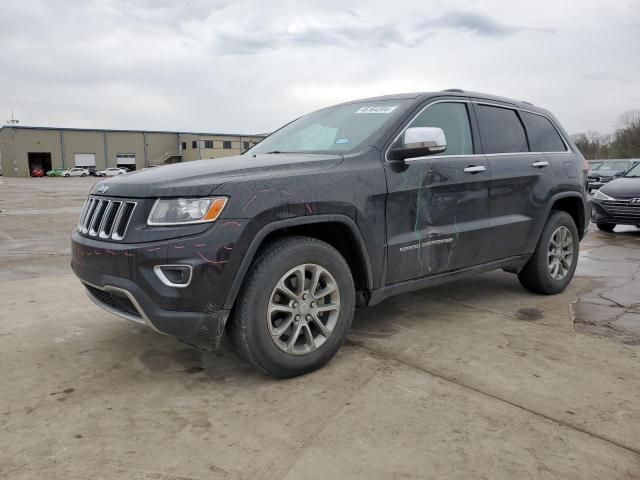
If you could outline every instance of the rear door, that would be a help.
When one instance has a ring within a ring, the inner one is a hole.
[[[491,244],[486,257],[488,261],[529,253],[535,248],[549,197],[553,186],[553,175],[549,160],[543,155],[530,151],[529,144],[523,123],[519,112],[507,105],[478,103],[474,103],[483,150],[491,168],[492,178],[489,193]]]
[[[488,238],[489,216],[488,192],[491,176],[488,162],[479,152],[478,141],[472,125],[471,105],[468,101],[444,100],[428,104],[406,127],[438,127],[443,129],[447,142],[445,154],[410,159],[385,164],[388,187],[386,216],[388,257],[386,284],[393,283],[454,270],[483,262]]]

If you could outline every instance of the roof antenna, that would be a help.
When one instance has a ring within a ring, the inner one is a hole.
[[[10,125],[14,126],[18,124],[19,124],[19,120],[14,118],[14,113],[12,108],[11,113],[11,119],[6,121],[7,124]]]

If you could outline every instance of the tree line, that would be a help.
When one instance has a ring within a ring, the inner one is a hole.
[[[619,118],[619,127],[613,134],[605,135],[590,131],[573,135],[573,139],[576,145],[587,160],[614,158],[640,158],[640,110],[634,110],[622,114]]]

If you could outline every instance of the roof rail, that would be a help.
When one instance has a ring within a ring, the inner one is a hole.
[[[525,100],[522,101],[520,102],[528,105],[534,106],[534,104],[528,101],[523,101]]]
[[[444,92],[452,92],[461,93],[465,93],[465,91],[461,89],[457,88],[452,88],[448,89],[441,90]]]

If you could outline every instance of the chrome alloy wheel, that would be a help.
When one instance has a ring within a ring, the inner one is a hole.
[[[340,293],[337,283],[329,271],[317,264],[303,264],[293,268],[283,275],[276,285],[271,294],[267,314],[267,321],[271,337],[276,345],[284,352],[294,355],[303,355],[315,351],[329,338],[337,323],[340,310]]]
[[[569,272],[573,262],[573,237],[569,229],[564,226],[560,226],[552,234],[548,249],[548,267],[551,277],[556,280],[562,280]]]

